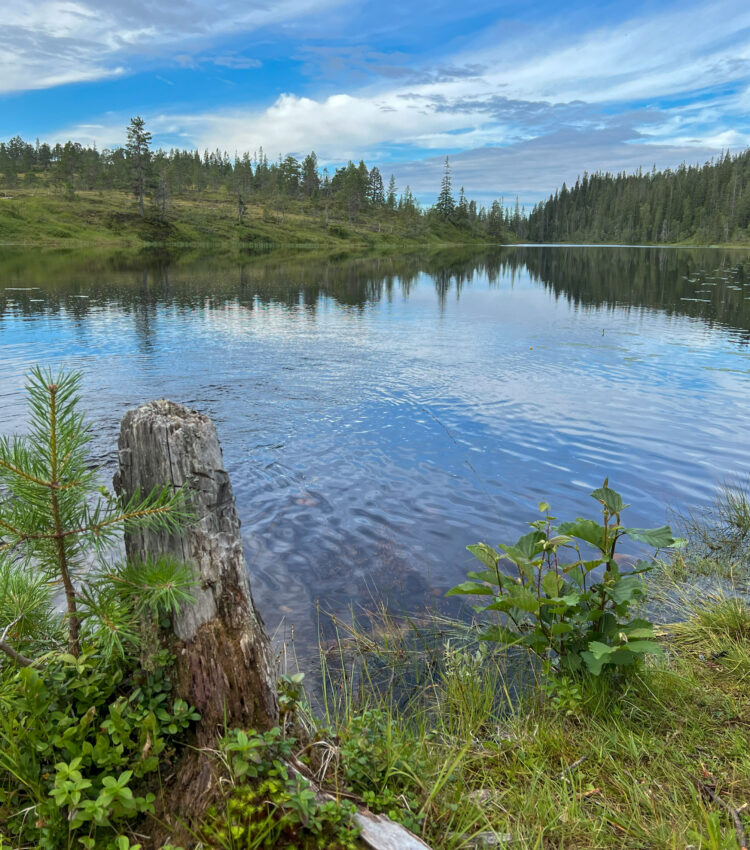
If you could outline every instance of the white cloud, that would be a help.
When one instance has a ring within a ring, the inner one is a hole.
[[[649,171],[654,164],[659,169],[673,167],[684,161],[691,164],[708,160],[722,149],[711,140],[689,144],[653,144],[637,138],[634,144],[632,127],[624,123],[620,126],[587,130],[564,129],[539,138],[521,141],[504,147],[492,147],[469,151],[450,156],[454,190],[463,185],[468,196],[485,202],[503,196],[508,204],[518,195],[521,203],[529,206],[545,198],[565,181],[570,186],[586,171],[632,172],[641,167]],[[433,203],[439,187],[444,167],[444,158],[433,157],[425,160],[392,164],[386,172],[393,170],[400,190],[407,185],[426,203]]]
[[[173,118],[200,147],[253,148],[263,145],[268,152],[300,152],[314,148],[323,159],[336,160],[378,152],[384,145],[393,144],[415,148],[455,150],[511,143],[538,135],[565,124],[594,126],[609,119],[595,116],[591,108],[620,102],[619,110],[627,109],[627,102],[650,102],[750,79],[750,8],[731,0],[722,0],[634,21],[586,34],[564,48],[548,47],[542,38],[510,48],[506,43],[449,59],[453,68],[472,67],[472,75],[455,74],[419,84],[367,88],[317,99],[284,94],[267,108],[241,108]],[[721,125],[727,114],[720,110],[696,135],[700,139],[742,140],[744,131]],[[732,32],[728,34],[727,20],[732,20]],[[678,137],[684,142],[686,133],[679,131]]]
[[[750,7],[735,0],[713,0],[588,31],[560,47],[560,38],[546,39],[541,29],[439,60],[450,73],[393,74],[377,85],[318,98],[283,94],[270,105],[227,108],[195,114],[145,115],[153,134],[188,147],[245,151],[263,147],[269,156],[315,150],[323,163],[362,157],[369,161],[388,160],[396,151],[469,151],[456,158],[456,183],[474,194],[526,192],[526,200],[535,200],[563,180],[571,181],[584,170],[667,166],[710,156],[723,148],[745,146],[750,140],[750,124],[747,118],[750,91]],[[63,32],[71,32],[77,17],[90,42],[111,40],[112,13],[73,2],[51,3]],[[128,114],[107,117],[101,124],[64,128],[55,137],[95,141],[101,146],[121,143]],[[273,7],[246,7],[242,23],[295,14],[333,0],[288,0]],[[409,181],[416,192],[429,192],[435,185],[436,162],[394,166],[402,186]],[[122,40],[156,38],[137,28],[139,0],[128,0],[118,10]],[[152,19],[162,41],[186,35],[162,0]],[[219,25],[206,6],[198,6],[193,32],[212,32]],[[37,14],[35,26],[47,33]]]
[[[258,0],[240,3],[233,0],[191,0],[179,4],[166,0],[44,0],[4,0],[0,14],[0,93],[48,88],[65,83],[94,80],[120,74],[133,67],[135,56],[160,56],[164,50],[191,44],[210,43],[219,36],[256,30],[266,26],[296,21],[339,4],[344,0],[276,0],[272,4]],[[232,55],[217,56],[219,64],[235,63],[233,67],[255,67],[253,60]]]

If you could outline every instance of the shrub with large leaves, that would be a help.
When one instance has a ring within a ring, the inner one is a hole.
[[[620,515],[628,506],[606,482],[590,494],[601,505],[602,521],[581,518],[557,524],[545,501],[538,506],[544,517],[529,524],[532,530],[512,545],[501,544],[496,550],[483,542],[467,547],[485,568],[468,574],[469,580],[453,588],[447,595],[473,595],[489,597],[487,604],[476,605],[476,611],[497,614],[496,620],[481,636],[487,640],[527,646],[557,669],[566,672],[586,671],[596,676],[635,663],[647,654],[661,651],[653,639],[653,624],[644,618],[630,616],[633,605],[646,599],[643,574],[651,569],[651,562],[640,559],[627,573],[622,571],[614,553],[622,536],[656,549],[679,545],[668,526],[650,529],[629,528],[620,523]],[[501,570],[502,560],[510,563],[508,572]]]

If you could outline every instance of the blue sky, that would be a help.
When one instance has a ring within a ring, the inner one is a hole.
[[[436,0],[373,3],[336,0],[185,0],[4,0],[0,16],[0,136],[95,142],[101,147],[123,144],[125,124],[133,114],[142,114],[159,145],[245,151],[263,147],[270,157],[315,151],[330,168],[350,158],[363,158],[414,191],[426,203],[435,199],[445,154],[451,157],[455,183],[480,200],[517,195],[529,205],[585,170],[651,168],[705,160],[724,150],[740,151],[750,144],[750,3],[731,0],[708,2],[473,2],[466,4]]]

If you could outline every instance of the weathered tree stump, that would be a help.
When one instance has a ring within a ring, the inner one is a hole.
[[[208,756],[200,757],[200,748],[212,747],[227,728],[266,729],[278,724],[278,707],[269,640],[262,620],[254,606],[231,483],[223,464],[222,453],[214,425],[207,416],[164,399],[127,412],[122,421],[119,442],[119,472],[115,479],[115,489],[128,499],[137,491],[148,493],[155,487],[186,485],[186,505],[194,520],[176,536],[163,531],[135,530],[125,533],[126,554],[130,560],[172,556],[194,567],[197,585],[193,592],[194,604],[183,605],[173,619],[173,634],[165,640],[176,656],[175,675],[177,693],[201,712],[196,732],[196,750],[190,750],[177,770],[176,786],[165,811],[179,822],[199,816],[211,797],[212,769]]]

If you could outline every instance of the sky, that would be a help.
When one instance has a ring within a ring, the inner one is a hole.
[[[386,178],[393,173],[401,190],[408,184],[423,204],[435,201],[446,156],[450,157],[454,185],[483,203],[500,196],[529,206],[585,171],[651,169],[705,161],[727,150],[737,153],[750,145],[750,4],[745,0],[702,2],[493,2],[310,0],[78,0],[4,0],[0,9],[0,139],[20,135],[29,140],[94,142],[101,148],[122,145],[130,116],[142,115],[158,146],[253,152],[262,146],[270,158],[313,151],[330,170],[352,158],[379,166]]]

